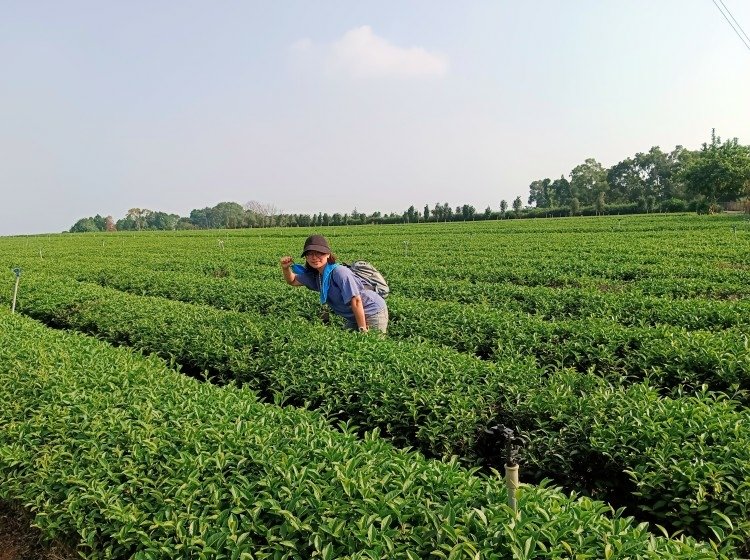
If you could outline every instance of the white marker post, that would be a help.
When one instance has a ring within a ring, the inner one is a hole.
[[[16,277],[15,285],[14,290],[12,302],[12,313],[14,313],[16,304],[17,294],[20,280],[21,272],[21,268],[14,268],[13,271]]]
[[[518,504],[517,500],[519,485],[519,466],[515,456],[516,454],[514,446],[520,444],[520,438],[516,438],[512,429],[503,426],[502,432],[505,439],[505,452],[506,450],[505,472],[506,486],[508,494],[508,504],[515,514],[518,510]]]

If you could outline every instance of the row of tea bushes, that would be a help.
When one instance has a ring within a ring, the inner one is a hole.
[[[550,257],[549,262],[538,260],[515,264],[512,259],[504,259],[494,263],[485,258],[474,260],[462,258],[460,267],[451,262],[447,263],[443,259],[418,261],[419,270],[428,272],[427,276],[443,283],[504,284],[531,287],[595,289],[615,286],[619,289],[654,297],[727,299],[734,300],[750,296],[746,265],[742,265],[736,270],[715,271],[695,277],[682,277],[666,263],[650,265],[634,265],[629,263],[621,267],[613,266],[608,258],[603,256],[600,262],[592,261],[591,256],[583,256],[574,264],[561,262],[563,257]],[[414,271],[413,264],[401,273],[396,269],[383,271],[389,273],[388,278],[411,277],[408,270]]]
[[[0,498],[22,502],[35,516],[35,522],[49,538],[73,538],[83,558],[194,559],[410,559],[429,558],[460,559],[613,558],[692,559],[729,558],[694,540],[654,537],[646,528],[597,501],[566,496],[548,487],[523,486],[516,515],[507,506],[503,482],[496,477],[480,477],[452,462],[429,461],[415,453],[396,450],[372,432],[360,441],[350,433],[331,430],[319,416],[305,411],[260,404],[249,390],[200,384],[167,368],[164,363],[78,335],[55,331],[0,310],[0,424]]]
[[[627,290],[623,285],[607,284],[588,289],[547,287],[461,281],[446,283],[436,282],[430,278],[408,278],[398,283],[396,293],[409,298],[444,301],[470,305],[485,305],[503,312],[532,314],[540,318],[552,320],[590,318],[608,318],[624,326],[641,326],[668,325],[694,330],[718,330],[739,327],[750,328],[750,300],[728,301],[699,298],[681,299],[651,296]]]
[[[747,333],[740,328],[713,332],[660,325],[649,327],[640,325],[628,326],[610,318],[563,319],[555,321],[509,309],[504,310],[484,305],[418,300],[393,296],[388,301],[392,319],[389,331],[391,337],[425,339],[485,358],[502,360],[504,356],[519,354],[533,356],[540,367],[555,369],[572,367],[582,372],[591,371],[604,376],[622,376],[633,379],[648,377],[657,385],[670,389],[681,386],[695,389],[705,384],[711,389],[733,394],[750,389],[750,350]],[[102,271],[80,273],[78,277],[130,292],[211,305],[218,308],[278,315],[292,315],[317,320],[319,306],[315,294],[290,288],[280,281],[239,281],[231,279],[211,279],[183,274],[149,272],[132,268],[121,270],[116,274]],[[689,312],[689,306],[681,306],[686,316],[693,317],[704,307]],[[547,297],[550,302],[558,301],[551,292]]]
[[[460,281],[445,283],[419,276],[391,282],[395,296],[419,300],[433,300],[470,305],[484,305],[503,313],[531,314],[541,319],[607,318],[624,326],[668,325],[693,330],[717,330],[750,327],[750,300],[730,301],[695,298],[691,299],[660,298],[629,292],[624,293],[614,286],[611,292],[588,289],[535,287]],[[240,310],[246,308],[261,312],[275,312],[274,304],[290,298],[284,295],[288,290],[277,269],[270,279],[224,277],[169,271],[155,271],[122,263],[117,265],[103,262],[70,271],[72,277],[139,293],[149,293],[186,301],[195,301],[199,298],[215,298],[205,302],[221,308]],[[308,295],[305,301],[316,301]]]
[[[133,296],[94,286],[50,278],[27,290],[21,309],[50,323],[95,333],[113,341],[169,357],[194,369],[215,372],[226,377],[236,376],[279,402],[304,403],[368,428],[380,428],[398,443],[414,446],[430,454],[493,458],[498,449],[483,449],[490,440],[483,432],[499,420],[513,424],[532,438],[525,452],[529,471],[590,489],[609,499],[629,503],[668,525],[727,543],[747,539],[750,467],[750,414],[736,403],[707,394],[666,399],[643,383],[620,387],[595,376],[562,371],[548,375],[516,357],[494,364],[436,347],[336,331],[304,323],[220,311],[213,308]],[[715,484],[716,472],[725,473],[720,484]],[[711,438],[703,436],[706,426],[712,426]],[[652,476],[657,469],[663,477]]]
[[[115,344],[128,345],[179,363],[188,373],[205,373],[220,384],[233,380],[262,392],[269,401],[312,405],[330,414],[343,414],[368,428],[378,427],[399,443],[416,447],[429,454],[440,456],[473,456],[478,433],[495,419],[502,394],[508,400],[520,385],[538,385],[542,372],[520,361],[504,368],[431,345],[416,345],[334,330],[302,320],[246,314],[157,298],[132,295],[93,285],[49,276],[28,281],[17,309],[56,327],[71,328],[97,335]]]
[[[571,367],[581,372],[592,372],[605,377],[623,377],[629,379],[649,379],[655,384],[668,390],[676,388],[696,390],[704,384],[713,390],[734,394],[750,390],[750,349],[748,332],[742,329],[719,331],[690,330],[664,325],[646,326],[625,326],[608,318],[546,320],[530,315],[505,313],[483,306],[433,302],[429,303],[395,298],[391,308],[393,317],[390,334],[397,337],[419,336],[488,359],[501,360],[508,354],[532,355],[539,366],[551,370]]]

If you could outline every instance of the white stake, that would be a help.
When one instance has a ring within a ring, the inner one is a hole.
[[[12,313],[15,313],[15,309],[18,289],[20,280],[21,270],[20,268],[14,268],[13,271],[16,276],[16,280],[14,290],[12,302]]]
[[[517,491],[519,487],[519,467],[517,464],[510,466],[507,463],[505,466],[506,484],[508,495],[508,504],[515,513],[517,510]]]

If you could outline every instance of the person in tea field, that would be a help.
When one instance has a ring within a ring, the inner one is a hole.
[[[305,266],[294,264],[292,257],[286,255],[279,260],[285,280],[291,286],[304,286],[309,289],[320,293],[321,304],[327,304],[334,313],[344,318],[348,329],[364,332],[371,330],[386,332],[389,317],[386,302],[379,294],[365,286],[361,279],[354,274],[348,267],[339,265],[329,246],[327,239],[321,235],[311,235],[306,239],[301,256],[305,259]]]

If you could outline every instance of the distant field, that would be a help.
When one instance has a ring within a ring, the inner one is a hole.
[[[307,228],[44,235],[0,238],[0,261],[7,273],[0,315],[0,400],[11,404],[0,411],[0,499],[23,502],[47,535],[69,537],[94,558],[736,558],[750,551],[750,219],[737,215],[663,215],[321,228],[341,261],[369,260],[385,275],[391,287],[388,337],[353,334],[323,323],[316,294],[284,284],[278,262],[284,254],[298,258]],[[503,480],[503,443],[499,426],[511,427],[528,441],[520,451],[522,482],[518,515],[509,510]],[[15,317],[9,313],[17,266],[22,270]]]

